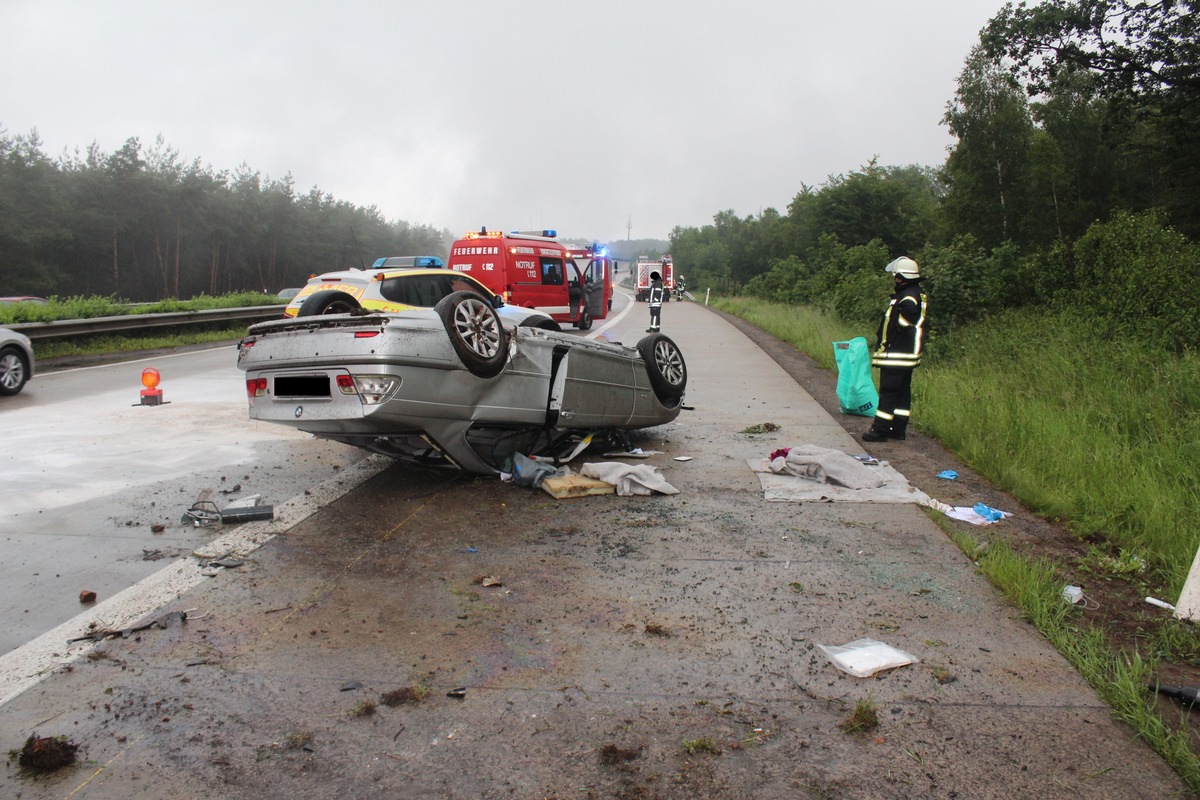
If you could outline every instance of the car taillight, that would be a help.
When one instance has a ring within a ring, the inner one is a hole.
[[[374,330],[368,331],[356,331],[354,334],[354,338],[358,339],[365,338],[372,338],[380,335],[380,331]]]
[[[347,374],[340,374],[336,376],[336,383],[340,391],[344,394],[356,394],[356,389],[353,377]]]
[[[253,398],[265,396],[267,390],[268,382],[266,378],[262,377],[258,378],[250,378],[246,380],[247,393],[249,398]]]
[[[356,390],[363,404],[370,405],[382,403],[390,399],[400,387],[402,380],[400,376],[392,375],[357,375],[353,376],[338,376],[338,383],[341,388],[343,378],[353,382],[350,392],[343,388],[343,392],[353,394]]]

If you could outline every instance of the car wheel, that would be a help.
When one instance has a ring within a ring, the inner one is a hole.
[[[359,310],[361,306],[353,296],[346,292],[338,290],[317,291],[304,300],[297,311],[297,317],[316,316],[316,315],[352,313]]]
[[[24,388],[29,376],[29,368],[22,353],[13,347],[0,352],[0,395],[16,395]]]
[[[550,331],[561,331],[562,329],[560,325],[550,317],[538,315],[526,318],[519,323],[517,327],[532,327]]]
[[[483,296],[471,291],[460,291],[451,294],[439,301],[435,308],[444,325],[453,347],[466,368],[474,375],[484,378],[494,377],[501,372],[507,359],[507,336],[494,309]]]
[[[583,310],[577,323],[576,326],[579,330],[589,330],[592,326],[592,319],[589,313],[585,310]]]
[[[655,394],[664,405],[673,406],[681,400],[687,383],[687,371],[685,361],[677,345],[668,337],[662,334],[652,334],[639,341],[637,348],[645,364],[650,382]]]

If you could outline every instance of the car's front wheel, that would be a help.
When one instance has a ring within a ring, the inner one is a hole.
[[[435,308],[444,325],[453,348],[466,368],[474,375],[484,378],[494,377],[502,371],[507,359],[508,337],[495,310],[482,295],[469,291],[460,291],[451,294],[439,301]]]
[[[304,300],[297,311],[297,316],[302,317],[331,314],[353,313],[360,310],[361,306],[353,296],[346,292],[338,290],[326,290],[316,292]]]
[[[28,379],[29,373],[29,366],[26,362],[23,354],[15,348],[8,348],[0,353],[0,395],[15,395],[23,389]]]
[[[592,318],[588,311],[582,310],[578,321],[575,326],[580,330],[589,330],[592,326]]]
[[[687,371],[685,361],[677,345],[668,337],[662,334],[652,334],[639,341],[637,348],[645,364],[651,386],[659,400],[665,405],[673,407],[681,401],[687,382]]]

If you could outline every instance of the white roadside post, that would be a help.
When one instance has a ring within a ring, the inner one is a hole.
[[[1177,618],[1193,621],[1200,621],[1200,550],[1198,550],[1176,605],[1174,613]]]

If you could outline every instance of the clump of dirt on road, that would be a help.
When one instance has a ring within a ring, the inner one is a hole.
[[[64,736],[40,737],[35,732],[26,741],[21,749],[10,753],[10,758],[15,756],[20,767],[34,773],[51,772],[72,764],[76,761],[78,746]]]
[[[614,744],[607,744],[599,750],[601,764],[612,765],[633,761],[642,756],[642,747],[630,748],[622,748]]]
[[[390,707],[397,707],[401,705],[412,705],[421,702],[430,693],[426,687],[418,686],[410,686],[389,691],[382,694],[380,700],[383,705]]]

